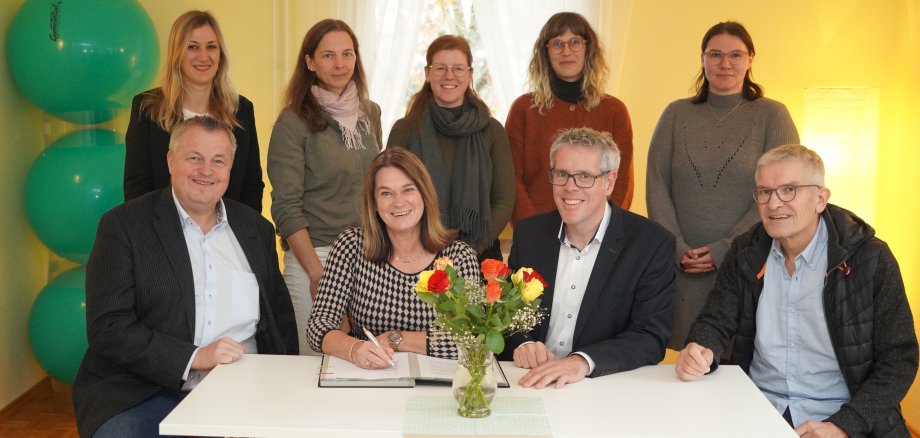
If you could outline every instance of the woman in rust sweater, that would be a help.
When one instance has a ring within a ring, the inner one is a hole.
[[[511,107],[505,127],[509,138],[516,179],[516,201],[512,216],[514,222],[532,215],[555,209],[550,182],[548,178],[550,146],[556,134],[564,128],[585,127],[610,133],[621,151],[621,160],[611,201],[624,209],[630,208],[633,192],[633,155],[631,122],[625,105],[618,99],[603,92],[607,69],[598,37],[584,17],[576,13],[565,12],[553,15],[543,27],[536,41],[529,69],[530,92],[517,98]]]

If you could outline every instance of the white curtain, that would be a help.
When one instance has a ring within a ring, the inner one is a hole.
[[[339,13],[341,17],[349,17],[360,42],[363,63],[369,84],[370,98],[381,106],[381,121],[384,143],[394,122],[404,115],[400,110],[403,106],[417,43],[420,26],[424,12],[425,0],[404,0],[394,1],[382,0],[368,1],[353,0],[340,2]]]
[[[626,30],[632,5],[632,0],[605,1],[601,0],[571,0],[564,2],[544,0],[537,1],[531,0],[473,0],[482,44],[487,58],[495,92],[502,102],[501,108],[493,108],[496,119],[504,123],[508,109],[515,98],[526,92],[527,71],[532,54],[533,45],[541,29],[550,16],[558,12],[577,12],[586,17],[603,42],[611,73],[611,79],[607,89],[614,94],[619,82],[621,60],[625,47]]]
[[[526,92],[527,71],[534,42],[540,30],[550,16],[561,11],[577,12],[585,16],[595,29],[603,43],[611,75],[607,88],[612,95],[617,92],[633,0],[570,0],[563,2],[548,0],[470,0],[475,10],[483,51],[474,53],[474,57],[487,59],[495,94],[499,102],[493,110],[497,120],[504,122],[509,108],[514,99]],[[394,122],[404,115],[399,109],[403,108],[425,8],[426,0],[345,0],[337,2],[336,12],[339,17],[352,25],[361,44],[362,56],[369,83],[371,98],[382,107],[381,121],[385,141]]]

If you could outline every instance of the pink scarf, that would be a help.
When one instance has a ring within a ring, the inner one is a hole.
[[[361,135],[359,131],[359,123],[363,128],[364,133],[370,133],[370,124],[360,105],[355,82],[351,81],[341,95],[326,90],[314,84],[311,88],[311,92],[318,102],[322,109],[329,113],[339,126],[341,130],[343,140],[348,150],[366,149],[362,142]]]

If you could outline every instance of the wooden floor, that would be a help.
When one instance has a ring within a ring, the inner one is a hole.
[[[11,438],[78,437],[72,406],[70,387],[46,378],[21,397],[0,412],[0,437]]]

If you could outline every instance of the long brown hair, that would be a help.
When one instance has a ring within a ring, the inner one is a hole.
[[[228,74],[230,63],[225,43],[219,26],[215,18],[209,12],[192,10],[185,13],[176,19],[171,28],[168,39],[168,46],[163,83],[160,89],[147,93],[141,103],[141,111],[149,111],[151,117],[165,132],[170,132],[176,124],[184,119],[182,100],[185,86],[181,69],[182,62],[188,50],[188,45],[193,31],[204,26],[210,26],[216,35],[220,51],[218,68],[212,82],[209,100],[209,110],[212,116],[231,126],[240,126],[235,114],[239,103],[239,95],[231,83]]]
[[[551,39],[568,31],[583,38],[586,42],[585,53],[585,60],[581,90],[585,100],[585,108],[589,110],[599,105],[605,94],[604,88],[608,75],[608,70],[599,38],[583,15],[571,12],[562,12],[554,15],[548,20],[541,30],[535,43],[529,69],[529,86],[533,94],[533,106],[537,108],[541,114],[553,106],[553,95],[550,85],[550,78],[555,76],[549,57],[548,50],[546,46]]]
[[[388,166],[401,170],[418,188],[425,210],[420,220],[421,242],[426,251],[437,253],[457,238],[457,232],[446,228],[441,222],[438,196],[426,167],[417,156],[403,148],[388,148],[376,156],[366,170],[363,181],[361,209],[361,218],[364,231],[364,258],[374,263],[383,263],[391,257],[393,252],[392,244],[387,233],[385,224],[377,212],[375,199],[376,177],[379,170]]]
[[[435,39],[429,46],[426,53],[426,72],[430,69],[435,54],[441,51],[452,50],[460,51],[466,56],[468,67],[472,65],[472,52],[469,43],[464,38],[453,35],[444,35]],[[422,115],[435,100],[430,82],[425,81],[421,89],[410,98],[406,118],[410,125],[418,129]],[[489,111],[487,105],[479,97],[472,88],[472,77],[469,85],[465,91],[464,96],[465,101],[471,101],[488,115]],[[473,75],[472,67],[468,74]]]
[[[285,94],[285,108],[291,108],[308,126],[312,132],[320,132],[326,129],[327,123],[321,114],[322,109],[310,90],[313,85],[319,85],[320,81],[314,72],[309,69],[306,63],[306,56],[314,57],[318,46],[324,36],[329,33],[339,31],[346,32],[352,40],[355,56],[355,65],[352,77],[356,85],[360,105],[366,116],[371,114],[371,103],[368,96],[368,90],[357,38],[351,28],[344,21],[333,19],[324,19],[317,23],[309,29],[304,38],[296,60],[296,64]]]
[[[709,29],[704,36],[701,45],[701,53],[705,52],[709,40],[717,35],[724,34],[728,34],[739,38],[745,46],[751,57],[755,56],[755,50],[752,38],[744,26],[738,22],[730,21],[717,23]],[[749,68],[746,72],[743,80],[742,93],[743,98],[752,101],[764,96],[763,95],[763,88],[752,80],[752,68]],[[693,103],[701,103],[707,101],[709,92],[709,81],[705,76],[705,72],[702,66],[695,82],[696,93],[692,100]]]

